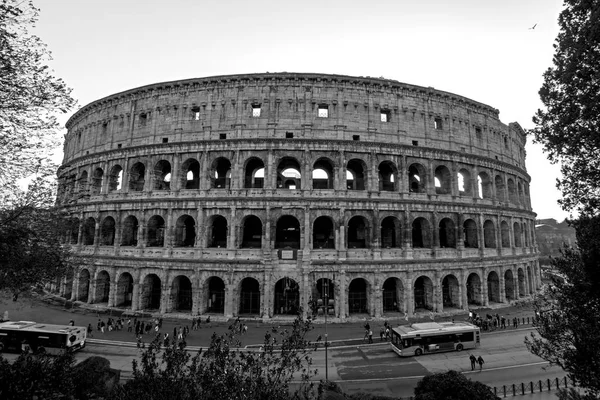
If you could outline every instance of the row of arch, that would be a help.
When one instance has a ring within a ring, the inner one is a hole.
[[[118,162],[110,167],[107,174],[100,166],[91,171],[83,170],[79,174],[63,181],[61,187],[63,200],[67,200],[76,193],[94,195],[103,192],[196,189],[200,189],[202,184],[201,171],[208,170],[208,176],[204,188],[217,189],[274,187],[280,189],[342,189],[358,191],[370,190],[395,192],[406,191],[415,193],[446,194],[491,199],[525,205],[529,205],[529,190],[527,181],[497,173],[493,175],[483,171],[472,177],[471,166],[448,167],[442,163],[434,165],[429,170],[426,163],[413,162],[402,172],[393,161],[386,160],[370,168],[365,160],[358,158],[349,159],[342,175],[334,160],[327,157],[318,158],[307,171],[296,158],[287,156],[280,159],[275,170],[275,180],[271,177],[264,161],[258,157],[251,157],[243,162],[243,171],[240,181],[232,185],[232,171],[236,171],[228,157],[216,157],[209,166],[202,166],[196,158],[187,158],[179,168],[173,168],[170,161],[164,159],[159,161],[150,169],[141,161],[134,162],[126,171]]]
[[[437,221],[421,216],[415,217],[409,225],[403,224],[397,216],[384,216],[377,226],[365,215],[355,215],[349,218],[343,227],[344,242],[340,241],[340,223],[330,215],[322,215],[315,218],[307,237],[297,215],[282,215],[269,225],[275,229],[267,234],[274,238],[273,247],[298,249],[309,246],[314,249],[365,248],[377,247],[386,248],[401,248],[405,247],[422,248],[440,247],[445,248],[466,248],[529,247],[534,245],[533,230],[527,221],[515,221],[511,224],[502,218],[499,225],[490,219],[485,219],[482,226],[476,218],[465,218],[461,225],[454,216],[443,216]],[[262,219],[256,215],[245,215],[239,222],[239,226],[231,233],[231,224],[224,215],[212,215],[205,220],[205,226],[200,227],[196,219],[187,213],[174,218],[171,225],[167,224],[168,218],[158,215],[151,216],[146,223],[141,223],[135,215],[130,215],[117,222],[113,216],[106,216],[101,221],[89,216],[82,222],[76,217],[70,221],[68,242],[72,244],[110,246],[178,247],[255,248],[268,247],[266,238],[268,229]],[[303,247],[303,236],[312,245]]]
[[[414,278],[409,281],[398,276],[387,277],[381,284],[375,284],[367,278],[356,276],[350,279],[346,286],[333,276],[312,275],[307,288],[301,287],[302,278],[285,276],[265,285],[261,284],[260,278],[249,276],[238,279],[232,283],[217,275],[210,276],[202,282],[197,282],[185,273],[177,274],[170,279],[153,272],[145,273],[137,283],[131,272],[121,272],[113,279],[107,270],[100,269],[93,276],[88,269],[81,269],[76,276],[65,281],[61,291],[63,296],[72,300],[90,303],[107,303],[108,306],[141,310],[199,314],[249,315],[272,316],[297,314],[300,308],[316,314],[326,312],[337,317],[344,317],[356,314],[381,315],[387,313],[409,313],[425,311],[441,312],[512,301],[531,294],[536,290],[537,280],[531,265],[489,271],[485,276],[479,271],[462,274],[449,271],[436,281],[435,274],[415,272]]]

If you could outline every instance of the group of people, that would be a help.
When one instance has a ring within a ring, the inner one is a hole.
[[[474,370],[475,370],[477,363],[479,366],[479,370],[483,370],[482,369],[484,362],[484,361],[480,354],[478,357],[475,357],[472,353],[469,357],[471,365],[471,369]]]
[[[512,323],[513,328],[518,328],[519,322],[518,318],[514,317],[511,322],[511,320],[507,319],[503,316],[501,316],[497,313],[494,315],[486,314],[485,319],[481,316],[474,312],[469,312],[469,320],[474,324],[479,327],[484,331],[489,331],[497,329],[506,329],[508,324]]]

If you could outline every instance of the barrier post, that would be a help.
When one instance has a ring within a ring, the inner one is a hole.
[[[530,381],[530,392],[533,393],[534,393],[534,385],[532,381]]]
[[[512,388],[513,396],[517,395],[516,394],[516,387],[514,383],[512,384]]]
[[[503,397],[506,397],[507,392],[506,389],[506,385],[503,385]]]
[[[547,380],[547,388],[549,392],[551,389],[551,382],[549,378]]]
[[[543,385],[541,380],[540,379],[538,383],[539,385],[539,391],[542,392],[543,390]]]
[[[560,384],[559,379],[557,376],[555,379],[556,387],[556,389],[559,389],[560,388]]]
[[[522,393],[520,394],[524,395],[525,393],[525,386],[523,382],[521,384],[521,391]]]

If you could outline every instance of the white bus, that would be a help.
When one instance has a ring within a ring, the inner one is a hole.
[[[428,322],[426,323],[415,323],[410,326],[401,326],[391,329],[391,347],[399,356],[419,356],[423,354],[447,351],[460,351],[467,349],[478,347],[480,344],[480,330],[477,326],[464,322]]]
[[[59,325],[31,322],[33,321],[9,321],[0,323],[0,352],[5,350],[21,352],[43,353],[47,352],[56,352],[64,350],[71,351],[75,351],[84,347],[87,334],[87,328],[79,326]]]

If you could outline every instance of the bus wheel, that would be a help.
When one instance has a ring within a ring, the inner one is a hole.
[[[419,348],[415,350],[415,356],[421,356],[423,352],[422,353],[422,349]]]
[[[42,346],[39,346],[37,349],[37,353],[40,354],[44,354],[46,353],[46,349]]]
[[[463,350],[463,346],[462,344],[458,344],[456,347],[456,351],[460,352],[461,351]]]

